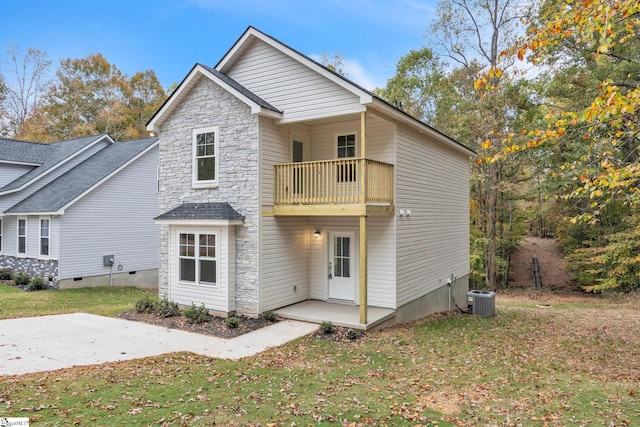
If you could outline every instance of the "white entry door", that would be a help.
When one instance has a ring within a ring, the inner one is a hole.
[[[355,301],[355,286],[356,282],[355,273],[355,233],[351,232],[331,232],[330,237],[329,260],[329,298],[342,300]]]

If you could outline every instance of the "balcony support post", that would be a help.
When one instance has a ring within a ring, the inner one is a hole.
[[[368,269],[367,236],[367,216],[360,216],[359,219],[359,305],[360,323],[366,325],[368,321],[367,316],[368,286],[367,280],[368,276],[367,267]]]
[[[359,217],[359,265],[360,321],[361,324],[367,324],[368,280],[367,226],[367,216],[365,215]],[[367,192],[367,178],[366,155],[366,112],[362,112],[360,120],[361,129],[360,130],[360,160],[358,168],[361,171],[360,176],[360,185],[361,203],[366,207],[368,197]]]

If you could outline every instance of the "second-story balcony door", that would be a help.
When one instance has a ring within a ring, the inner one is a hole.
[[[336,190],[341,197],[357,197],[359,192],[359,188],[357,183],[358,179],[358,170],[355,159],[357,154],[356,134],[352,133],[349,134],[337,135],[337,156],[338,162],[336,172]]]
[[[293,172],[293,193],[299,195],[303,193],[304,183],[304,171],[302,167],[294,167]],[[304,141],[294,140],[292,142],[292,163],[300,163],[304,161]]]

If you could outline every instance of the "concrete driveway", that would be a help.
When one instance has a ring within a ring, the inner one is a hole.
[[[317,329],[318,325],[288,320],[282,321],[256,331],[231,339],[225,339],[126,320],[82,313],[0,320],[0,375],[13,375],[124,360],[153,356],[173,352],[185,351],[212,357],[234,359],[250,356],[308,334]]]

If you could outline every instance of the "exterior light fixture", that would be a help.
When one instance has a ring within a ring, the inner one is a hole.
[[[314,237],[316,238],[320,238],[321,234],[322,233],[318,230],[317,229],[314,233]]]

